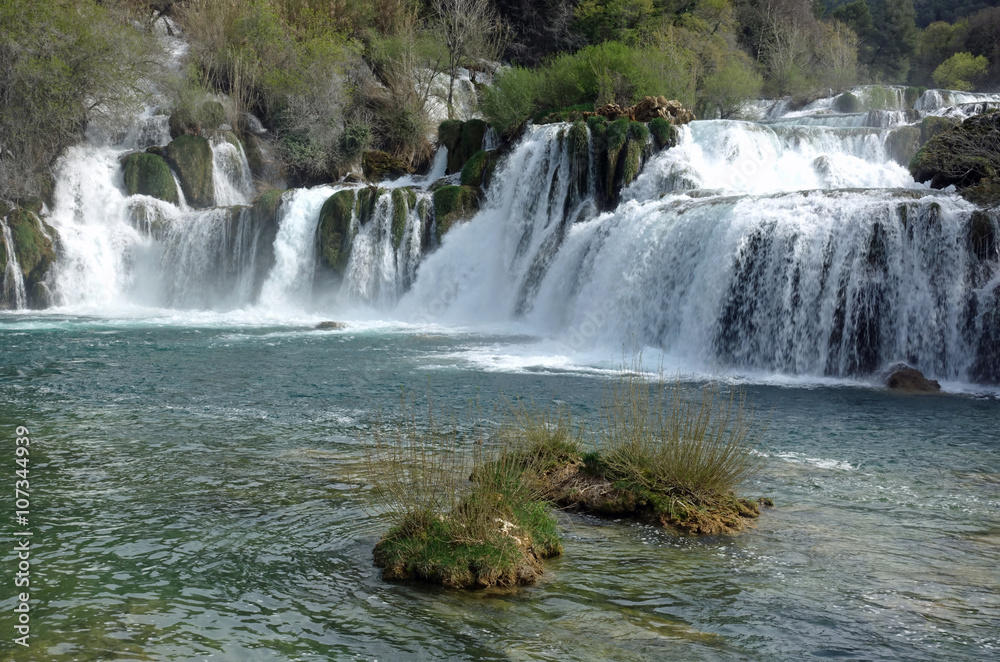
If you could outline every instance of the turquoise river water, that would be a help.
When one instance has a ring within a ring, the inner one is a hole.
[[[381,581],[370,551],[388,523],[368,508],[360,438],[382,412],[395,410],[401,386],[457,410],[476,397],[487,411],[503,395],[567,403],[579,420],[594,421],[614,360],[570,364],[544,359],[533,337],[452,331],[434,336],[398,325],[354,324],[341,331],[149,317],[137,320],[8,312],[0,316],[0,425],[9,496],[13,489],[15,426],[29,427],[32,542],[30,648],[14,645],[15,553],[4,552],[0,660],[796,660],[810,658],[925,660],[994,659],[1000,649],[1000,410],[995,392],[905,397],[863,383],[756,379],[742,380],[760,416],[768,421],[766,466],[744,492],[776,502],[745,535],[695,538],[631,523],[560,514],[566,555],[550,562],[539,585],[512,591],[464,592]]]

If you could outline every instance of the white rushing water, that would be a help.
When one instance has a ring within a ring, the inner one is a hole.
[[[997,222],[952,193],[932,191],[908,175],[906,139],[926,114],[964,116],[978,106],[1000,105],[1000,96],[929,90],[921,94],[899,86],[863,86],[852,89],[854,112],[839,112],[839,96],[824,97],[793,110],[791,100],[753,105],[758,121],[701,120],[679,128],[677,147],[647,154],[640,174],[610,206],[596,171],[600,154],[571,158],[566,124],[535,127],[504,155],[475,218],[452,227],[438,247],[430,186],[444,176],[448,152],[440,149],[427,176],[408,175],[365,194],[369,210],[360,215],[363,186],[326,186],[285,192],[273,216],[250,208],[255,189],[245,152],[221,134],[211,137],[215,207],[200,211],[125,192],[120,159],[129,152],[169,143],[167,118],[150,107],[123,130],[90,130],[88,142],[70,149],[59,162],[53,207],[47,219],[59,232],[59,258],[47,281],[58,307],[95,312],[132,306],[183,311],[261,311],[266,319],[349,314],[427,325],[517,330],[541,336],[572,355],[628,346],[657,348],[688,366],[836,378],[873,374],[900,360],[952,382],[1000,380],[998,279]],[[346,242],[351,255],[336,272],[323,265],[319,249],[320,210],[333,193],[348,188],[356,198]],[[179,61],[185,50],[177,39],[170,48]],[[497,148],[496,136],[489,132],[483,146]],[[14,278],[12,299],[24,306]]]

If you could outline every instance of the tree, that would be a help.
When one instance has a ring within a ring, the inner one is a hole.
[[[104,7],[90,0],[7,0],[0,4],[0,198],[42,194],[50,183],[50,167],[63,148],[80,140],[87,122],[100,118],[111,121],[128,116],[144,97],[143,78],[151,72],[158,48],[150,35],[142,33],[129,23],[130,16],[114,7]]]
[[[872,52],[870,64],[875,71],[882,74],[889,82],[904,82],[910,69],[910,60],[916,51],[918,33],[915,23],[915,12],[912,0],[885,0],[884,6],[879,6],[873,22],[878,26],[880,35],[877,46]]]
[[[480,60],[493,61],[499,56],[503,49],[505,30],[488,0],[432,0],[433,22],[438,33],[445,44],[448,52],[449,89],[447,101],[449,117],[452,113],[454,82],[460,67],[474,57]]]
[[[933,80],[938,87],[962,91],[969,91],[975,88],[973,81],[978,80],[985,76],[988,70],[989,62],[985,56],[973,56],[965,51],[955,54],[943,62],[933,73]]]
[[[728,119],[738,116],[747,102],[758,97],[763,86],[763,77],[754,70],[751,63],[735,57],[713,73],[705,77],[702,83],[700,93],[702,105],[709,109],[721,119]]]

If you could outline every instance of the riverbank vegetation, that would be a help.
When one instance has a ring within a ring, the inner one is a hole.
[[[691,534],[737,533],[751,525],[769,499],[749,500],[736,492],[759,472],[765,456],[759,451],[763,430],[740,390],[725,390],[718,384],[688,387],[644,374],[638,361],[607,386],[599,422],[591,431],[574,423],[567,409],[540,409],[520,402],[508,403],[493,429],[478,421],[442,429],[434,425],[431,411],[422,429],[404,405],[398,427],[389,434],[376,429],[367,442],[368,469],[378,510],[389,515],[390,529],[375,545],[374,557],[386,580],[415,579],[461,588],[531,584],[542,574],[541,560],[561,554],[562,546],[551,508],[640,521]]]
[[[305,185],[336,180],[352,172],[360,175],[363,153],[376,149],[418,171],[428,166],[439,121],[482,113],[499,131],[513,135],[527,118],[568,107],[586,110],[611,102],[626,107],[648,95],[677,99],[703,117],[741,117],[756,96],[791,96],[800,102],[866,82],[991,89],[1000,84],[1000,10],[966,2],[960,7],[919,0],[560,0],[366,0],[99,0],[36,2],[9,0],[0,4],[0,149],[0,194],[10,199],[50,192],[53,161],[65,147],[81,139],[88,124],[150,100],[152,89],[168,90],[168,99],[155,101],[181,125],[197,127],[207,102],[223,99],[227,122],[244,142],[258,177]],[[156,71],[163,61],[152,32],[179,28],[191,48],[181,71]],[[265,129],[276,176],[265,176],[258,141]]]

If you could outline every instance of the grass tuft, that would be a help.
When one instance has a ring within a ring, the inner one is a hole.
[[[505,587],[534,583],[542,572],[541,560],[561,554],[562,548],[555,520],[537,490],[537,481],[524,478],[533,465],[526,458],[487,438],[481,425],[473,424],[462,431],[456,423],[445,430],[435,425],[430,414],[425,428],[419,428],[404,401],[400,425],[391,437],[375,431],[366,447],[369,472],[373,478],[375,499],[393,524],[374,548],[374,558],[387,580],[418,579],[455,588]]]

